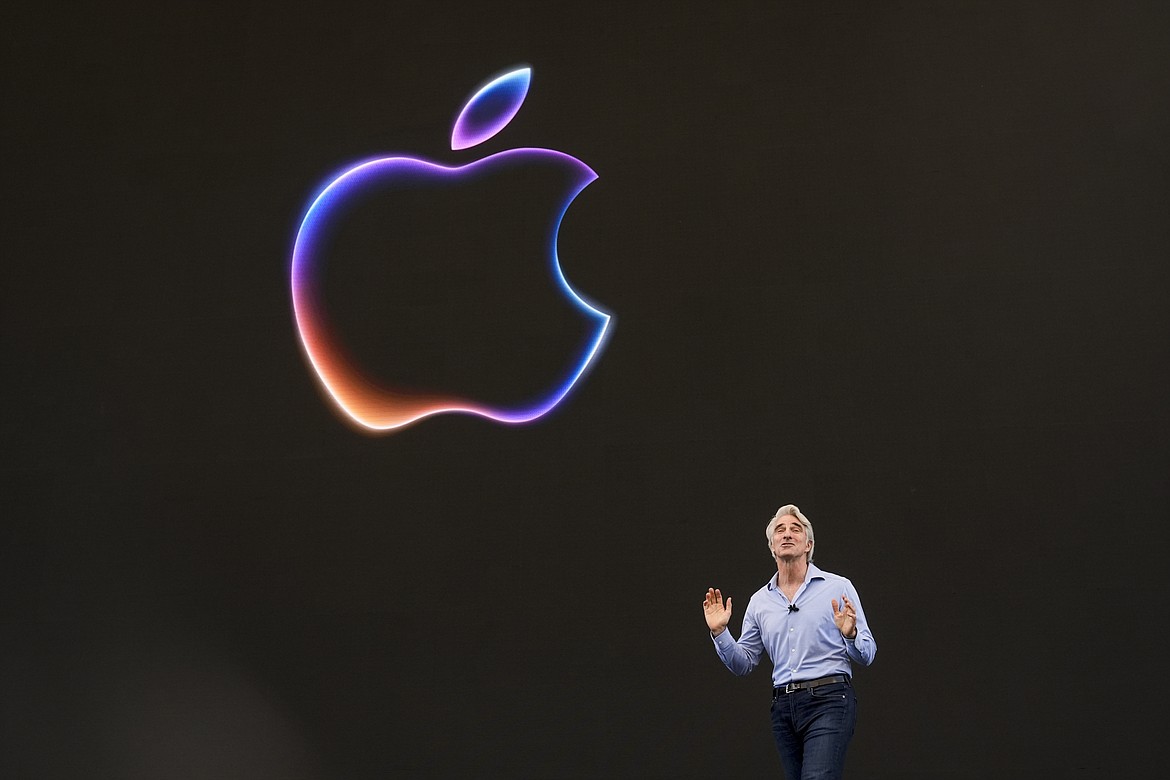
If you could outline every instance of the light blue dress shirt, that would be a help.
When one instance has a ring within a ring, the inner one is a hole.
[[[876,652],[876,643],[868,626],[860,600],[851,582],[846,578],[823,571],[810,563],[804,581],[791,603],[778,587],[776,575],[752,596],[745,612],[739,641],[734,640],[728,629],[713,638],[718,655],[730,671],[739,676],[746,675],[758,665],[762,651],[766,651],[773,663],[773,685],[778,686],[840,674],[852,675],[851,661],[867,666],[872,663]],[[835,625],[831,601],[835,598],[842,606],[842,595],[848,596],[856,611],[857,634],[853,640],[846,640]],[[796,604],[797,611],[790,611],[790,604]]]

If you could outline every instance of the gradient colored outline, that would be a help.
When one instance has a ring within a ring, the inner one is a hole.
[[[533,421],[554,408],[568,393],[600,351],[608,335],[611,316],[590,304],[571,287],[562,271],[556,245],[561,223],[570,203],[598,175],[581,161],[559,151],[536,148],[518,148],[501,152],[463,166],[451,167],[417,158],[393,157],[369,160],[346,170],[324,188],[309,207],[298,231],[291,262],[291,282],[294,313],[303,348],[321,383],[341,411],[361,427],[378,432],[396,429],[432,415],[447,413],[468,413],[511,424]],[[535,156],[554,159],[575,170],[577,178],[560,205],[549,232],[549,258],[554,279],[571,302],[597,323],[597,332],[579,360],[549,394],[533,405],[517,407],[490,406],[454,396],[377,387],[346,358],[326,325],[316,277],[321,263],[318,244],[331,213],[387,177],[428,176],[455,177],[475,174],[479,168],[508,162],[530,160]]]
[[[526,98],[531,80],[531,68],[525,67],[501,75],[480,88],[467,102],[454,123],[451,140],[451,149],[456,150],[470,148],[494,136],[514,118]]]

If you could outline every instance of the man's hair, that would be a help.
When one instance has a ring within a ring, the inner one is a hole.
[[[766,530],[767,545],[770,551],[773,533],[781,518],[787,516],[795,517],[805,529],[808,539],[812,545],[806,557],[806,562],[811,563],[815,549],[815,539],[812,524],[801,512],[797,506],[789,504],[779,508],[768,524]]]

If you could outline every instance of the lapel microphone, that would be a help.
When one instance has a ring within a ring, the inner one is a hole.
[[[788,610],[790,613],[799,611],[799,609],[795,604],[791,604],[788,606]]]

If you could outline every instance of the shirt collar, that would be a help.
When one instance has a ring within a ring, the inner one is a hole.
[[[812,579],[825,579],[825,575],[823,571],[810,562],[808,565],[803,584],[807,585]],[[776,590],[778,574],[772,576],[768,582],[767,586],[769,590]]]

